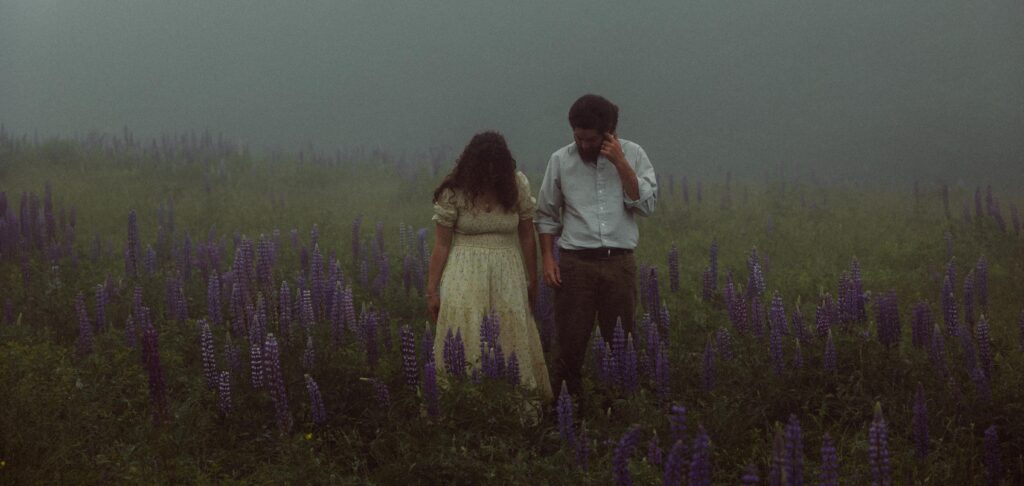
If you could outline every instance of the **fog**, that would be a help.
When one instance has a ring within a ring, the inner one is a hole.
[[[575,97],[592,91],[620,105],[620,136],[642,144],[660,172],[717,177],[730,170],[739,179],[759,180],[780,175],[821,180],[992,183],[1003,186],[1024,183],[1024,4],[1019,0],[847,1],[679,1],[640,2],[443,0],[434,2],[332,1],[0,0],[0,121],[13,133],[73,136],[93,131],[119,133],[124,125],[142,137],[204,129],[246,142],[250,147],[294,150],[311,145],[330,151],[337,147],[377,147],[409,157],[428,147],[447,146],[457,152],[475,132],[494,128],[505,134],[522,167],[540,171],[551,152],[572,140],[565,114]]]

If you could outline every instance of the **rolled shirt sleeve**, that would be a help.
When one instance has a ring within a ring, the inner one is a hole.
[[[537,198],[535,223],[538,234],[547,234],[560,235],[562,231],[562,221],[561,208],[563,204],[563,197],[559,172],[559,160],[556,153],[550,158]]]
[[[635,213],[642,216],[648,216],[654,212],[657,200],[657,179],[652,165],[646,153],[641,146],[635,145],[638,152],[637,161],[634,168],[637,177],[639,190],[639,198],[635,200],[631,200],[627,194],[623,190],[623,200],[626,207],[630,209]]]

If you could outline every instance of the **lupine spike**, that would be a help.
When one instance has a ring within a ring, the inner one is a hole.
[[[428,415],[434,419],[438,418],[440,413],[439,408],[439,394],[436,377],[436,365],[432,358],[425,362],[423,370],[423,393]]]
[[[915,445],[918,458],[925,458],[928,454],[930,445],[929,440],[927,405],[924,393],[923,385],[919,382],[915,393],[913,409],[912,425]]]
[[[405,381],[407,385],[414,388],[418,385],[419,379],[419,369],[417,361],[415,337],[410,325],[403,325],[400,329],[400,336],[403,372],[405,377]]]
[[[828,373],[835,373],[838,371],[837,366],[837,354],[831,332],[828,332],[827,337],[826,345],[824,353],[824,370]]]
[[[714,355],[710,340],[706,342],[703,358],[702,379],[702,384],[705,391],[709,391],[714,388],[715,376]]]
[[[275,408],[275,417],[279,430],[283,433],[290,432],[293,422],[290,412],[283,374],[280,361],[279,347],[276,337],[270,332],[264,346],[264,351],[267,377],[269,382],[270,392]]]
[[[686,469],[688,462],[686,455],[686,447],[683,440],[677,440],[673,445],[665,461],[662,486],[683,486],[683,480],[686,476]]]
[[[258,341],[253,341],[250,345],[250,376],[252,385],[254,389],[262,389],[264,385],[263,376],[263,361],[262,357],[263,353],[263,348]]]
[[[203,369],[207,387],[212,390],[216,387],[217,381],[216,359],[214,353],[213,335],[208,323],[204,320],[200,322],[201,335],[200,333],[200,346],[202,358]]]
[[[785,471],[789,486],[803,486],[803,449],[800,422],[795,414],[791,414],[788,422],[785,428],[785,443],[786,465]]]
[[[581,424],[579,435],[575,443],[575,456],[576,462],[580,469],[586,471],[588,468],[590,447],[586,424]]]
[[[632,486],[633,482],[629,469],[629,462],[639,441],[640,434],[641,430],[639,426],[634,426],[625,432],[618,442],[613,454],[612,460],[613,468],[613,479],[616,486]]]
[[[984,314],[982,314],[975,329],[978,354],[979,364],[986,377],[991,378],[993,369],[993,356],[992,345],[988,320]]]
[[[770,356],[774,372],[778,377],[783,373],[784,367],[783,345],[782,340],[782,334],[777,324],[770,324],[770,335],[769,340]],[[782,317],[782,322],[785,322],[785,316]]]
[[[839,486],[839,480],[838,475],[839,465],[838,456],[836,448],[828,432],[823,435],[821,450],[820,449],[821,459],[821,467],[819,477],[819,484],[822,486]]]
[[[873,485],[884,486],[888,486],[892,484],[891,473],[890,456],[888,446],[888,431],[886,422],[883,415],[880,403],[876,402],[874,414],[874,418],[869,428],[868,441],[869,466]]]
[[[320,426],[326,423],[326,414],[324,405],[320,390],[316,382],[309,374],[305,374],[304,377],[307,390],[310,400],[311,417],[312,421],[315,425]]]
[[[230,372],[225,370],[219,373],[219,382],[217,387],[219,399],[219,409],[222,416],[226,416],[230,415],[233,407],[230,382]]]
[[[710,486],[712,479],[712,467],[710,445],[710,440],[703,426],[700,426],[697,434],[693,442],[692,451],[692,458],[690,462],[689,477],[688,485],[693,486]]]
[[[930,361],[934,370],[944,379],[950,374],[946,363],[945,354],[945,345],[941,331],[938,324],[934,324],[930,339],[929,352]]]
[[[573,402],[565,381],[563,381],[557,402],[557,407],[558,425],[560,436],[565,440],[568,445],[572,446],[575,439],[573,420]]]
[[[515,387],[519,386],[521,381],[519,365],[518,359],[514,350],[510,355],[507,361],[506,372],[506,379],[508,380],[509,384]]]

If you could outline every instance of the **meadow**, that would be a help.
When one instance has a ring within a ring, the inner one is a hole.
[[[1024,248],[1018,211],[1023,194],[934,181],[874,187],[776,180],[702,179],[661,170],[657,213],[640,222],[641,315],[637,332],[594,347],[587,359],[584,402],[545,404],[519,386],[507,361],[435,375],[423,347],[433,339],[422,294],[426,260],[433,242],[430,196],[451,161],[399,159],[380,152],[253,154],[208,133],[141,141],[126,133],[37,141],[0,131],[0,483],[8,484],[303,484],[1022,484],[1024,471]],[[551,289],[543,289],[535,312],[546,347],[551,347]],[[528,174],[536,192],[541,174]]]

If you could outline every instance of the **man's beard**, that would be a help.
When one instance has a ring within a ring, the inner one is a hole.
[[[596,162],[600,154],[600,149],[597,149],[586,151],[582,149],[579,149],[579,155],[582,160],[586,162],[592,163]]]

